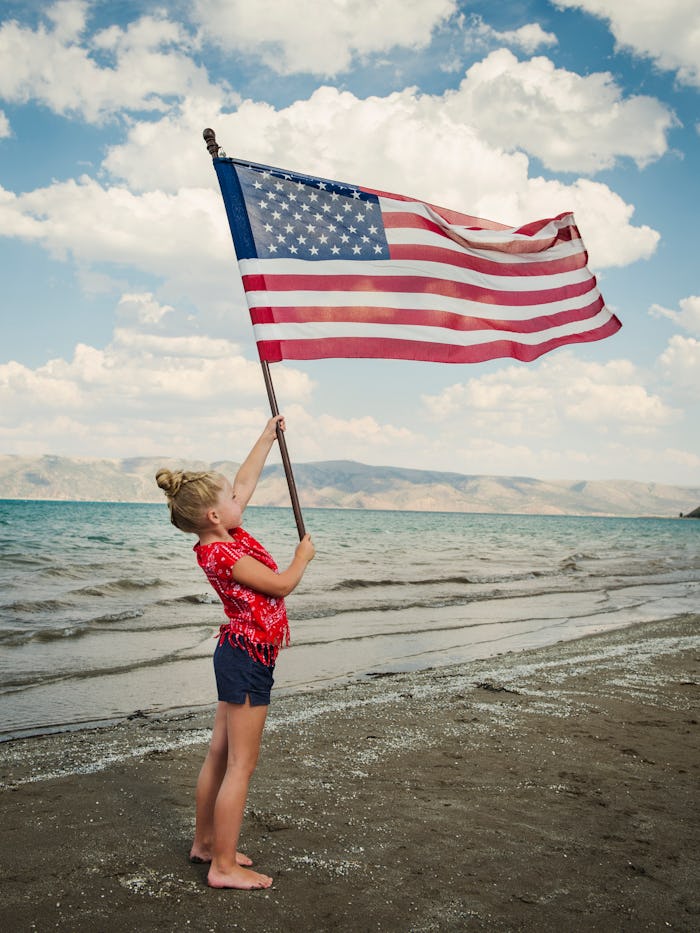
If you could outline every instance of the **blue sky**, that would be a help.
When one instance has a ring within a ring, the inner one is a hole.
[[[469,367],[394,361],[333,360],[275,364],[273,375],[294,461],[341,459],[417,468],[572,479],[625,479],[691,485],[700,483],[700,287],[695,209],[699,200],[700,9],[696,1],[532,0],[488,3],[444,0],[213,0],[168,3],[0,1],[0,272],[2,276],[0,367],[0,454],[100,457],[165,456],[208,460],[243,457],[269,412],[221,197],[201,133],[211,125],[227,154],[417,197],[512,225],[574,210],[604,297],[624,324],[609,340],[554,351],[530,365],[504,360]]]

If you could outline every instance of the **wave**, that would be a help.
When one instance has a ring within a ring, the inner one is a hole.
[[[204,593],[191,594],[158,601],[157,605],[164,606],[176,605],[181,603],[188,604],[202,605],[211,604],[218,604],[218,597],[213,593],[202,592]]]
[[[63,612],[70,609],[74,609],[77,602],[84,597],[99,597],[118,596],[127,592],[140,591],[167,585],[167,582],[158,578],[140,580],[129,578],[125,578],[66,591],[62,595],[60,599],[55,598],[16,600],[0,606],[0,610],[7,612],[39,614]]]
[[[129,577],[110,581],[98,585],[85,587],[72,591],[72,595],[84,595],[102,597],[129,591],[143,590],[168,585],[168,581],[158,578],[147,578],[141,579]]]
[[[385,579],[375,580],[363,578],[350,578],[339,582],[328,588],[329,592],[362,589],[396,587],[431,587],[443,585],[471,586],[487,584],[500,584],[544,577],[555,576],[558,571],[529,570],[525,571],[490,575],[466,576],[460,575],[426,578],[396,579]]]
[[[69,638],[80,638],[98,629],[102,626],[126,621],[143,617],[144,613],[142,609],[135,608],[102,615],[90,619],[60,624],[51,628],[47,628],[24,630],[13,629],[5,632],[0,632],[0,644],[9,647],[17,647],[33,641],[48,643]]]
[[[60,612],[70,607],[70,603],[64,601],[53,599],[45,599],[43,600],[19,600],[6,604],[1,607],[3,612],[32,613]]]

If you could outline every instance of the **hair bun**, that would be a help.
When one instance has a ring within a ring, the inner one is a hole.
[[[155,478],[158,485],[169,498],[176,496],[183,482],[184,475],[181,471],[173,472],[166,468],[157,471]]]

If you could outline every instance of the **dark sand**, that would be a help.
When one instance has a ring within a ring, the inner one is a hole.
[[[4,931],[231,931],[483,931],[688,931],[700,929],[698,696],[700,676],[699,616],[687,616],[449,669],[379,677],[326,691],[273,699],[260,765],[255,776],[241,846],[275,881],[272,890],[255,892],[214,891],[206,888],[206,866],[189,865],[187,855],[193,819],[192,795],[207,736],[208,716],[138,717],[109,728],[16,741],[1,746],[2,901],[0,927]]]

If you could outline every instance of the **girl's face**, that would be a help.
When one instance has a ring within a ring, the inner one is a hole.
[[[227,480],[224,480],[224,484],[214,507],[219,517],[221,525],[226,529],[235,528],[241,524],[242,514],[241,509],[235,497],[231,483]]]

